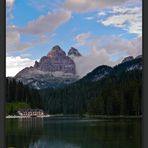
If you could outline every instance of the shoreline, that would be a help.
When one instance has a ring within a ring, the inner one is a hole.
[[[38,116],[34,117],[28,116],[23,116],[13,115],[9,115],[4,118],[9,119],[14,119],[18,118],[16,119],[23,118],[43,118],[50,117],[50,115]]]
[[[24,116],[12,115],[8,115],[7,114],[6,119],[13,119],[17,118],[15,119],[22,118],[56,118],[71,119],[76,119],[74,118],[79,119],[95,119],[93,118],[98,119],[141,119],[142,117],[142,115],[138,116],[126,116],[120,115],[116,116],[118,115],[113,116],[99,115],[85,115],[81,116],[77,115],[48,115],[50,114],[46,115],[33,117],[29,116]]]

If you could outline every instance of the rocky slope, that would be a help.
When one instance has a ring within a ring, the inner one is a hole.
[[[15,77],[16,80],[19,81],[23,82],[23,84],[27,84],[31,87],[38,89],[46,88],[51,87],[60,87],[64,85],[69,84],[78,80],[78,76],[76,74],[76,69],[74,61],[68,56],[66,54],[59,46],[54,46],[51,50],[47,55],[42,57],[39,62],[36,61],[33,67],[28,67],[20,71]]]
[[[47,56],[42,57],[38,63],[37,60],[34,66],[34,68],[35,68],[42,71],[49,72],[55,72],[59,71],[65,73],[76,74],[75,65],[75,64],[72,59],[65,55],[67,54],[58,46],[54,46],[56,47],[53,47],[51,51],[47,54]]]
[[[135,58],[134,58],[131,56],[124,58],[122,62],[119,64],[113,67],[112,67],[105,65],[100,66],[95,69],[91,72],[89,73],[80,80],[81,81],[85,80],[90,81],[98,81],[106,77],[107,76],[112,75],[112,74],[116,76],[118,76],[120,73],[125,72],[137,70],[141,71],[142,69],[142,55],[140,55]]]
[[[68,53],[68,56],[73,58],[76,57],[81,57],[82,56],[78,50],[73,47],[72,46]]]

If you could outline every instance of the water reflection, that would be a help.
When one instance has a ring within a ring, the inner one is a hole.
[[[7,146],[12,146],[16,148],[126,148],[141,148],[141,121],[137,120],[125,121],[119,121],[117,120],[113,121],[83,120],[57,120],[51,119],[46,118],[46,119],[21,120],[11,119],[7,121]]]
[[[6,124],[6,141],[7,147],[22,148],[28,148],[30,144],[31,143],[35,143],[40,137],[43,133],[43,119],[41,118],[23,118],[19,119],[7,119]]]
[[[39,128],[43,128],[43,118],[19,118],[18,120],[18,124],[19,128],[27,128],[25,129],[36,128],[34,129]]]
[[[30,144],[29,148],[36,148],[34,147],[39,148],[80,148],[82,147],[75,144],[67,143],[63,141],[60,140],[59,142],[58,140],[52,141],[47,142],[49,141],[45,141],[45,139],[40,139],[42,140],[37,140],[39,141],[33,144]]]

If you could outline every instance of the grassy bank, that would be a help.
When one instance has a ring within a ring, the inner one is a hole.
[[[21,109],[30,108],[30,105],[24,102],[13,102],[9,103],[6,103],[6,115],[12,115],[16,114],[17,110]]]

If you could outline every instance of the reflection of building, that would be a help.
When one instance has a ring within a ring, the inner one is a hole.
[[[43,126],[43,122],[44,118],[18,118],[17,122],[18,120],[17,124],[18,122],[18,127],[21,128],[28,130],[30,129],[31,130],[36,130],[34,129],[41,130],[42,130]]]
[[[21,109],[17,111],[18,115],[23,116],[31,116],[29,117],[34,116],[43,116],[44,114],[43,110],[39,109]]]

